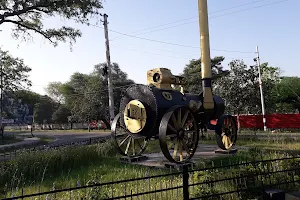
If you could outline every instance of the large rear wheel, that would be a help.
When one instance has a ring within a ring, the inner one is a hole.
[[[198,128],[197,123],[192,112],[188,107],[182,106],[175,106],[165,113],[161,121],[159,129],[159,139],[160,145],[162,152],[167,159],[171,162],[176,163],[184,163],[190,160],[196,151],[198,144],[199,139]]]

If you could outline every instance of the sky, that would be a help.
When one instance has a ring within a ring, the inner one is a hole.
[[[111,62],[118,63],[121,69],[127,73],[129,78],[138,83],[146,84],[146,74],[147,70],[159,67],[169,68],[175,75],[181,73],[190,60],[200,58],[200,38],[198,18],[198,0],[165,0],[161,1],[155,0],[104,0],[102,12],[108,14],[108,24],[111,54]],[[299,0],[214,0],[208,0],[209,23],[211,56],[224,56],[223,68],[228,68],[228,63],[233,59],[243,59],[247,65],[253,65],[254,61],[256,46],[259,47],[261,62],[267,62],[272,66],[281,68],[284,76],[300,76],[300,69],[292,58],[299,56],[300,37],[299,12],[300,4]],[[69,43],[59,43],[58,47],[53,47],[48,41],[36,34],[32,34],[32,41],[24,41],[12,39],[11,25],[5,24],[0,26],[0,47],[10,52],[12,56],[23,58],[26,65],[32,68],[30,75],[33,85],[30,90],[43,94],[48,83],[55,81],[66,82],[74,72],[87,73],[92,72],[95,64],[106,62],[104,32],[102,22],[92,19],[93,26],[80,25],[70,21],[64,21],[58,17],[49,18],[44,21],[46,27],[57,27],[67,24],[81,29],[82,37],[78,38],[71,52]]]

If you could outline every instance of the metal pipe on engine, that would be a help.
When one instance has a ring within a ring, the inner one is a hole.
[[[209,110],[214,109],[214,102],[212,93],[211,80],[212,73],[211,72],[211,62],[210,53],[209,34],[208,17],[207,0],[198,0],[199,23],[200,31],[200,37],[201,59],[201,70],[203,89],[203,105],[204,109]]]

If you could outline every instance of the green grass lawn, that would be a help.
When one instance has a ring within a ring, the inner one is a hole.
[[[13,136],[5,135],[3,140],[0,136],[0,145],[3,145],[10,144],[22,141],[22,139],[17,138]]]
[[[54,188],[57,189],[69,187],[76,187],[77,184],[84,185],[94,183],[113,181],[146,176],[168,173],[170,170],[151,168],[134,165],[126,164],[119,161],[120,156],[117,154],[111,141],[101,144],[96,144],[87,146],[62,148],[58,150],[51,150],[44,152],[35,152],[29,153],[25,152],[16,159],[0,165],[0,198],[6,195],[11,196],[12,190],[15,196],[20,194],[21,190],[15,191],[15,188],[24,188],[24,193],[26,194],[44,191],[48,191]],[[248,161],[252,159],[268,159],[272,157],[282,156],[282,150],[299,152],[300,148],[300,144],[294,143],[267,143],[260,141],[239,141],[238,145],[249,146],[250,150],[239,151],[236,155],[223,158],[216,158],[195,163],[197,168],[243,161]],[[151,183],[151,187],[159,188],[159,184],[163,183],[166,187],[171,184],[181,183],[181,179],[178,177],[171,180],[167,178],[161,178],[156,180],[159,182]],[[158,140],[150,141],[146,152],[160,152]],[[129,186],[135,191],[145,189],[147,183],[135,183],[138,185]],[[120,185],[115,185],[114,192],[119,193],[124,191],[124,186]],[[176,195],[168,193],[168,197],[161,199],[176,199]],[[216,190],[221,191],[226,189],[226,185],[216,187]],[[99,193],[104,194],[111,192],[109,188],[103,190]],[[207,141],[201,141],[201,143],[216,143],[212,140]],[[69,199],[68,194],[65,198],[62,193],[61,199]],[[80,196],[82,191],[75,194]]]

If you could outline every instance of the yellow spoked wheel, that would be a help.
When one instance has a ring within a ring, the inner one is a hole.
[[[199,137],[198,130],[197,122],[192,112],[188,107],[182,106],[174,106],[165,113],[161,121],[159,129],[159,139],[160,145],[162,152],[167,159],[171,162],[176,163],[184,163],[189,161],[192,157],[197,149]]]
[[[232,148],[235,144],[237,139],[237,126],[236,121],[234,117],[230,115],[222,115],[218,120],[215,128],[216,136],[217,143],[219,147],[220,148],[224,150],[228,150]]]
[[[148,143],[148,139],[145,137],[138,134],[133,134],[129,131],[120,123],[120,114],[117,114],[112,124],[111,135],[113,139],[115,145],[119,153],[124,156],[132,157],[141,155],[146,149]]]

